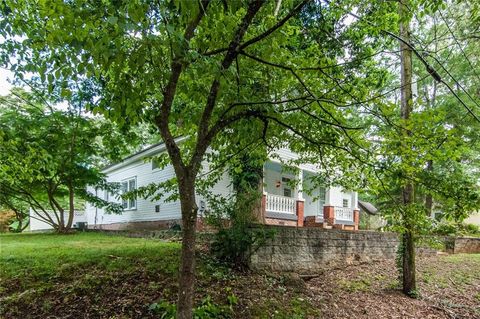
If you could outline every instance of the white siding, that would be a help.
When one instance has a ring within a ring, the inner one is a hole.
[[[161,200],[157,202],[153,202],[149,200],[138,198],[136,209],[130,210],[126,210],[121,214],[111,214],[105,213],[103,209],[97,209],[91,205],[87,205],[88,219],[89,226],[95,225],[95,214],[97,218],[96,224],[103,224],[122,223],[134,221],[150,221],[180,219],[180,205],[178,201],[172,202],[165,202]],[[107,182],[120,182],[127,179],[136,178],[137,183],[137,187],[145,186],[155,182],[161,182],[174,177],[174,171],[172,166],[168,166],[162,170],[158,169],[152,170],[152,163],[140,160],[108,173]],[[104,191],[99,189],[98,196],[104,198]],[[160,212],[155,212],[155,205],[160,205]],[[110,201],[121,202],[117,200],[109,198]]]
[[[222,176],[212,188],[211,193],[220,197],[226,198],[230,197],[233,193],[233,188],[229,174],[227,172],[223,172]],[[199,208],[199,217],[203,216],[203,213],[201,209],[201,203],[203,202],[207,211],[208,209],[208,204],[206,200],[202,195],[196,194],[196,198],[197,204]],[[203,171],[206,172],[206,169]]]
[[[326,205],[332,206],[343,207],[343,201],[344,199],[348,200],[349,204],[348,208],[349,207],[353,209],[358,209],[358,204],[356,200],[356,193],[351,191],[346,191],[344,190],[340,187],[331,187],[327,189],[326,200]]]
[[[37,219],[37,215],[31,208],[30,210],[30,222],[29,227],[30,231],[52,230],[53,228],[52,226],[46,223],[42,220]],[[87,222],[87,215],[85,211],[76,211],[75,210],[72,227],[73,225],[74,227],[77,222]],[[54,215],[53,211],[49,213],[49,214],[54,221],[56,220],[55,213]],[[64,213],[64,215],[65,223],[68,219],[68,213]]]
[[[166,195],[164,198],[155,202],[148,199],[137,198],[137,208],[133,210],[126,210],[121,214],[111,214],[105,213],[103,209],[98,209],[87,203],[86,209],[88,217],[88,223],[90,227],[95,226],[95,215],[97,225],[103,224],[124,223],[128,222],[145,221],[172,220],[181,219],[181,207],[179,201],[169,202],[165,202]],[[154,183],[162,182],[175,177],[173,166],[169,165],[163,169],[156,169],[152,170],[152,162],[137,161],[116,169],[107,174],[107,182],[120,182],[127,179],[136,178],[137,183],[137,187],[145,186]],[[212,189],[213,194],[217,194],[223,196],[228,196],[231,192],[231,183],[227,173],[224,173],[222,178]],[[97,196],[104,199],[104,190],[97,190]],[[197,205],[204,199],[197,195]],[[155,212],[155,205],[160,205],[160,212]],[[90,192],[95,193],[95,190],[89,189]],[[116,199],[109,198],[110,202]],[[117,198],[116,202],[121,203]]]

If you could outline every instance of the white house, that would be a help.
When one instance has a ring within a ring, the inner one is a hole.
[[[270,224],[301,227],[306,226],[357,230],[359,219],[358,197],[356,192],[346,191],[339,187],[320,187],[314,188],[309,185],[311,177],[318,173],[318,166],[314,164],[307,164],[298,166],[298,173],[293,174],[285,169],[282,163],[296,158],[296,154],[286,149],[278,149],[264,165],[264,192],[262,202],[262,208],[265,218],[264,223]],[[124,208],[123,214],[109,214],[89,204],[86,205],[88,228],[113,230],[124,229],[152,229],[165,228],[181,223],[180,202],[151,201],[139,198],[135,200],[121,201]],[[166,151],[162,143],[150,147],[126,158],[119,163],[107,167],[102,170],[107,175],[107,181],[120,183],[122,189],[130,191],[139,187],[168,180],[174,176],[174,171],[171,165],[161,169],[157,168],[154,162],[147,159]],[[227,196],[232,192],[231,180],[226,172],[212,189],[212,193]],[[120,200],[106,191],[89,189],[98,196],[103,196],[106,200],[120,202]],[[201,196],[197,196],[198,205],[201,211],[208,208],[206,202]],[[314,189],[308,194],[303,189]]]
[[[53,230],[52,226],[44,221],[44,218],[38,216],[34,210],[30,208],[29,212],[30,218],[29,231],[40,231]],[[85,211],[77,210],[74,213],[72,227],[77,228],[81,227],[84,222],[86,224],[87,220]],[[52,211],[47,211],[48,215],[55,219],[55,213]],[[64,220],[67,221],[68,219],[68,212],[64,212]]]

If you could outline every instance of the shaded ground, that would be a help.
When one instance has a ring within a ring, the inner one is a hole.
[[[153,304],[168,305],[175,300],[179,244],[158,241],[130,238],[93,233],[85,233],[73,235],[0,235],[0,318],[160,318],[159,313],[148,308]],[[226,309],[225,315],[231,310],[235,318],[480,318],[480,255],[456,255],[418,260],[419,284],[422,295],[418,300],[403,297],[398,291],[395,278],[396,274],[393,262],[386,262],[356,266],[330,271],[305,282],[297,276],[289,276],[274,274],[239,274],[215,263],[205,257],[201,258],[198,266],[197,305],[201,304],[208,314],[210,310]]]
[[[307,284],[314,304],[319,306],[323,315],[327,318],[480,318],[480,254],[475,255],[453,255],[417,259],[417,276],[420,295],[419,299],[412,299],[404,296],[400,293],[396,278],[396,271],[394,263],[389,261],[372,264],[366,264],[330,272],[321,277],[310,280]]]

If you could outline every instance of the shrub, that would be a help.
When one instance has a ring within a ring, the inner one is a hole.
[[[233,225],[232,227],[220,229],[216,235],[214,240],[211,246],[211,250],[218,260],[225,262],[238,269],[246,269],[251,255],[264,244],[266,240],[274,236],[273,230],[268,230],[263,227],[255,228],[246,227],[246,225]]]
[[[476,225],[472,224],[466,224],[458,223],[447,221],[443,221],[436,225],[434,229],[434,233],[439,235],[450,236],[476,236],[480,235],[480,227]]]

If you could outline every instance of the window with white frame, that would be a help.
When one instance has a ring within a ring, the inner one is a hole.
[[[326,199],[326,188],[324,187],[319,187],[319,196],[318,200],[321,208],[325,205]]]
[[[347,199],[343,199],[343,207],[347,208],[350,207],[349,200]]]
[[[130,192],[136,189],[136,176],[135,178],[131,178],[123,181],[121,183],[121,188],[122,194],[129,192]],[[130,199],[122,199],[122,205],[124,210],[129,210],[136,209],[136,198],[132,198]]]

